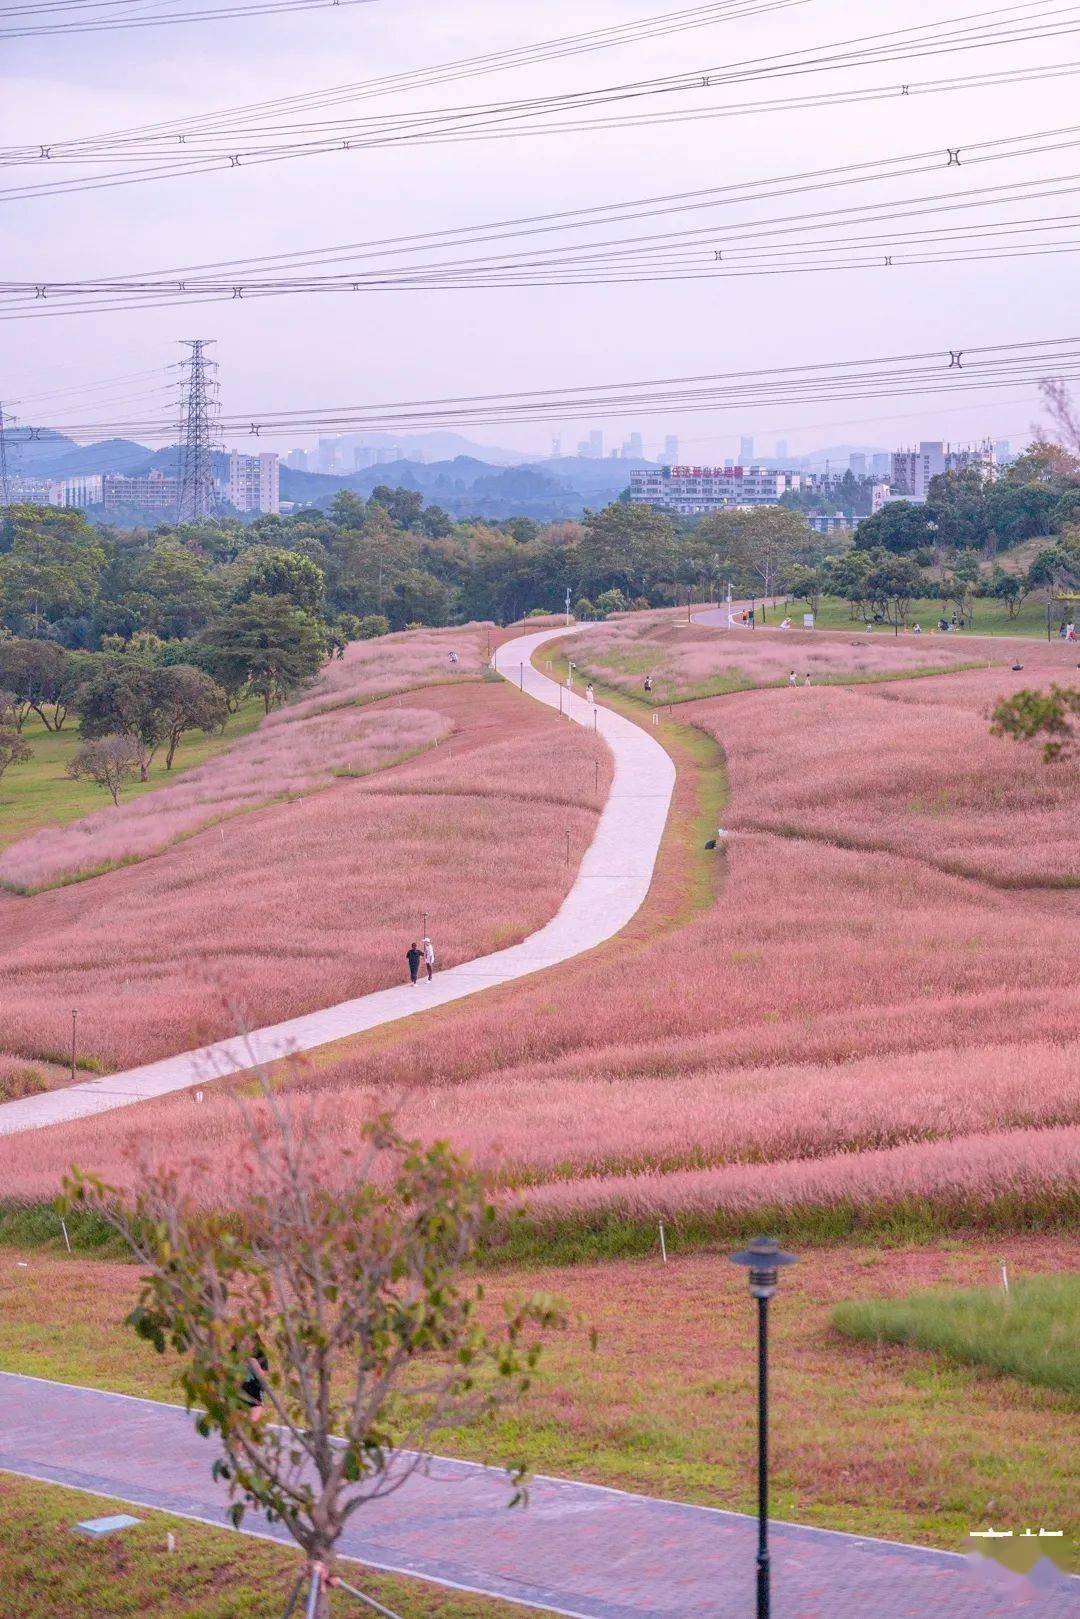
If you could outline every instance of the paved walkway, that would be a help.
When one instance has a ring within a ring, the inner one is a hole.
[[[519,944],[436,974],[432,983],[402,984],[197,1050],[109,1076],[0,1105],[0,1134],[9,1134],[97,1114],[235,1073],[294,1052],[302,1052],[526,976],[589,950],[619,932],[634,916],[648,892],[675,782],[673,763],[654,738],[636,724],[603,707],[592,708],[579,693],[571,694],[531,666],[531,655],[542,644],[568,632],[558,628],[505,642],[495,653],[496,668],[529,696],[551,708],[569,710],[572,720],[597,730],[611,749],[615,766],[611,791],[573,886],[553,920]]]
[[[343,1540],[343,1552],[362,1563],[589,1619],[747,1619],[752,1611],[756,1524],[745,1516],[550,1478],[534,1479],[527,1509],[507,1511],[510,1490],[504,1474],[471,1464],[437,1458],[395,1495],[362,1509]],[[177,1407],[9,1374],[0,1374],[0,1469],[217,1524],[225,1523],[226,1495],[209,1476],[215,1445],[196,1436],[191,1417]],[[985,1560],[778,1523],[772,1529],[774,1612],[778,1619],[1076,1619],[1080,1606],[1080,1580],[1069,1580],[1044,1563],[1047,1580],[1038,1584],[1009,1575]],[[252,1519],[248,1531],[286,1540],[285,1533]]]

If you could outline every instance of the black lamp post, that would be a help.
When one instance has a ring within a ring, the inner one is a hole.
[[[770,1570],[768,1538],[768,1301],[777,1289],[780,1267],[797,1263],[796,1257],[780,1250],[774,1238],[758,1237],[744,1250],[728,1256],[731,1261],[748,1268],[750,1293],[758,1302],[758,1521],[757,1576],[757,1619],[770,1619]]]

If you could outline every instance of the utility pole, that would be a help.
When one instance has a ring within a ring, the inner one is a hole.
[[[208,360],[204,352],[213,340],[182,340],[190,350],[190,357],[183,363],[187,373],[187,394],[185,420],[180,448],[179,484],[177,507],[177,522],[197,522],[209,516],[214,503],[213,465],[213,433],[215,410],[210,397],[217,387],[210,374],[216,371],[216,363]]]

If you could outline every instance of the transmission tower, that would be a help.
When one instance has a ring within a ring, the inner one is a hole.
[[[216,415],[216,363],[207,359],[204,352],[213,340],[183,340],[191,352],[183,364],[187,373],[186,410],[179,447],[180,460],[178,482],[177,520],[195,522],[209,516],[214,503],[213,461]]]
[[[0,507],[7,507],[10,503],[10,491],[7,458],[6,429],[3,405],[0,401]]]

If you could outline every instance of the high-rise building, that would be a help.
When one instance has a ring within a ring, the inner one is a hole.
[[[849,454],[849,469],[855,477],[865,477],[867,473],[867,457],[865,453],[859,452]]]
[[[103,504],[103,476],[99,474],[68,477],[53,482],[49,488],[48,502],[51,506],[82,509]]]
[[[560,458],[562,453],[562,443],[560,435],[553,435],[551,442],[551,454],[552,458]]]
[[[591,430],[589,434],[589,457],[597,459],[602,459],[604,454],[603,443],[603,433],[599,430]]]
[[[228,497],[234,508],[242,512],[253,511],[276,514],[280,511],[279,478],[279,458],[275,452],[267,452],[255,456],[232,451],[229,456]]]
[[[891,474],[891,455],[887,452],[875,452],[870,459],[870,472],[876,478],[888,478]]]
[[[670,465],[676,464],[679,459],[679,441],[677,436],[673,435],[665,436],[663,453],[660,459],[663,464]]]
[[[641,432],[632,431],[622,445],[622,455],[624,459],[644,459],[643,444]]]
[[[775,458],[780,461],[784,461],[788,458],[789,452],[789,444],[787,438],[782,438],[776,440],[775,451]]]
[[[889,480],[893,497],[919,503],[926,501],[932,478],[945,473],[976,469],[985,483],[996,478],[997,466],[993,444],[986,439],[980,446],[955,448],[941,441],[922,441],[917,447],[894,452],[891,458],[891,474]]]
[[[169,512],[175,516],[180,487],[179,480],[174,476],[168,476],[157,470],[152,470],[149,474],[141,476],[127,476],[116,474],[105,474],[102,478],[102,503],[107,512],[129,507],[145,512]]]
[[[375,458],[375,451],[369,446],[355,446],[352,451],[353,467],[355,471],[365,470],[374,464]]]
[[[636,503],[642,503],[685,514],[692,514],[726,509],[778,504],[783,494],[801,486],[800,475],[782,472],[769,472],[763,468],[691,466],[676,465],[671,467],[633,469],[630,474],[631,499]]]
[[[301,448],[295,448],[286,455],[284,465],[292,470],[301,471],[307,471],[309,464],[308,452]]]
[[[1012,459],[1011,444],[1009,440],[1002,439],[995,441],[994,448],[995,457],[999,465],[1005,465]]]
[[[752,435],[744,435],[740,437],[739,462],[742,466],[747,467],[753,463],[754,453],[754,439]]]

